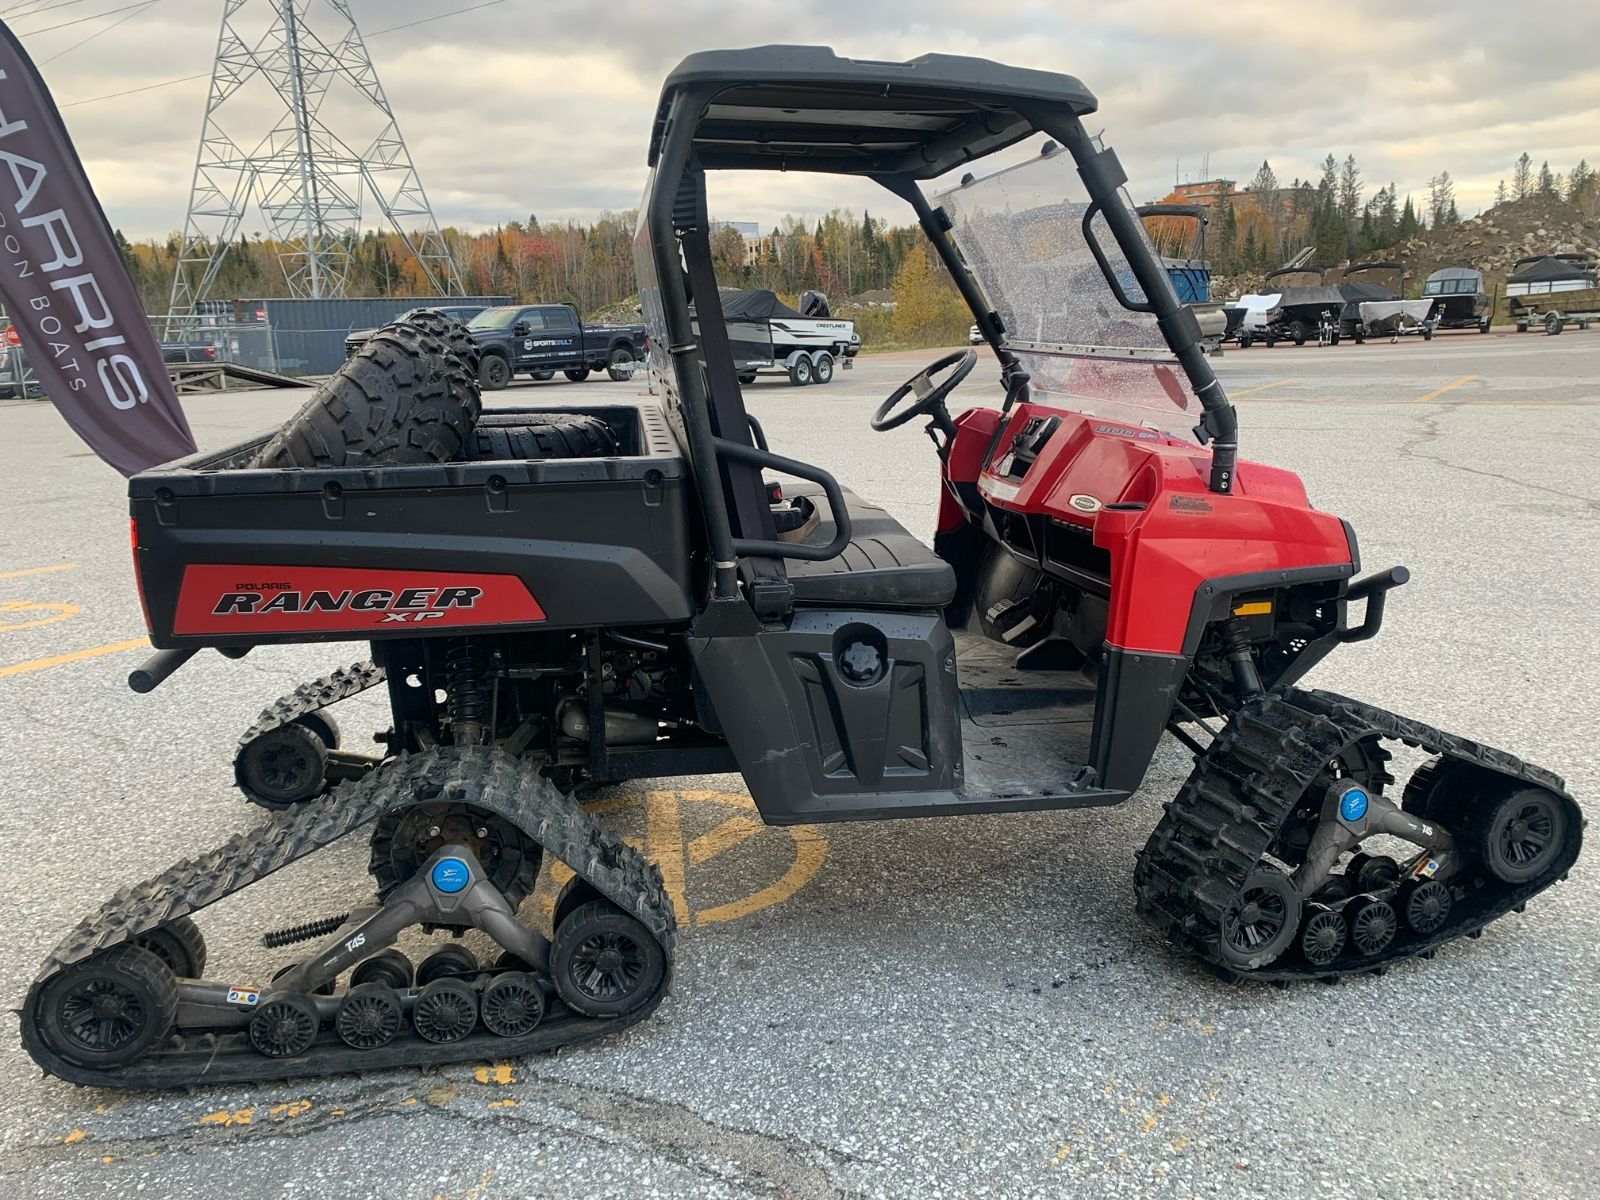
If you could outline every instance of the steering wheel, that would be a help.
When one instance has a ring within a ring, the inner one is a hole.
[[[953,433],[953,427],[944,403],[945,399],[972,371],[979,357],[975,350],[969,349],[944,356],[921,371],[895,390],[876,411],[869,424],[874,431],[883,432],[897,428],[920,416],[930,415],[948,435]],[[895,408],[909,393],[915,393],[916,399],[901,412],[894,413]],[[949,377],[936,385],[932,377],[953,365],[955,369]]]

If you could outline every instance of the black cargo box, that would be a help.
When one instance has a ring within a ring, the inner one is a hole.
[[[603,458],[498,461],[330,470],[239,469],[269,435],[142,473],[129,480],[136,563],[153,644],[161,648],[377,638],[451,630],[542,630],[687,621],[693,610],[687,464],[658,405],[645,402],[559,408],[597,415],[615,430],[621,454]],[[480,424],[517,425],[550,408],[488,411]]]

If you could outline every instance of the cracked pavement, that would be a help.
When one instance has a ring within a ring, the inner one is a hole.
[[[1221,985],[1166,949],[1132,912],[1131,859],[1187,771],[1181,747],[1165,744],[1134,799],[1113,810],[836,826],[807,835],[748,829],[735,776],[641,785],[606,793],[603,818],[655,844],[651,816],[672,816],[686,881],[676,989],[653,1019],[627,1035],[541,1059],[156,1095],[81,1090],[41,1077],[17,1045],[14,1018],[0,1022],[0,1194],[38,1196],[594,1197],[1452,1196],[1452,1200],[1590,1196],[1600,1164],[1600,1033],[1590,1015],[1600,972],[1600,907],[1587,855],[1571,879],[1472,941],[1374,979],[1282,990]],[[1242,454],[1301,472],[1313,500],[1355,525],[1366,570],[1404,562],[1414,580],[1393,597],[1382,637],[1335,653],[1310,680],[1506,748],[1563,774],[1582,804],[1599,794],[1593,664],[1599,660],[1600,331],[1561,336],[1444,334],[1431,342],[1230,352],[1216,366],[1240,406]],[[148,698],[124,688],[137,650],[0,678],[0,817],[12,914],[0,958],[0,998],[13,1005],[52,943],[103,896],[260,820],[230,789],[233,742],[262,706],[302,680],[361,657],[359,644],[257,650],[242,665],[204,654]],[[0,633],[0,667],[124,641],[143,631],[127,561],[124,489],[43,404],[0,404],[9,470],[1,480],[0,600],[82,606],[73,616]],[[763,380],[748,393],[775,449],[819,462],[926,536],[936,500],[934,455],[916,426],[879,437],[865,428],[872,407],[937,352],[867,357],[826,390]],[[254,976],[294,955],[255,948],[261,930],[345,908],[364,894],[364,848],[353,838],[201,914],[215,970]],[[199,439],[211,447],[281,421],[297,398],[245,392],[187,402]],[[494,401],[543,404],[631,384],[520,385]],[[379,725],[379,698],[369,693],[339,708],[349,746]],[[998,400],[982,366],[957,397]],[[64,562],[72,569],[6,579],[8,573]]]

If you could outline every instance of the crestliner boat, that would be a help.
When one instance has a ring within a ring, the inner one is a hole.
[[[1509,310],[1519,332],[1525,332],[1534,324],[1542,324],[1548,334],[1559,334],[1570,320],[1586,330],[1590,322],[1600,316],[1600,264],[1589,254],[1554,254],[1524,258],[1515,263],[1505,287]]]
[[[785,371],[794,385],[831,382],[837,363],[848,368],[861,346],[853,321],[832,317],[825,295],[809,291],[801,298],[802,312],[790,307],[769,289],[718,289],[739,382],[750,383],[763,371]]]
[[[1438,329],[1475,329],[1486,334],[1490,328],[1494,305],[1493,297],[1486,292],[1483,273],[1472,267],[1457,266],[1443,268],[1432,273],[1425,281],[1422,296],[1432,304],[1431,318]]]

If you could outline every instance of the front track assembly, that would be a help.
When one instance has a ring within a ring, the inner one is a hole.
[[[398,756],[334,792],[279,813],[261,828],[117,894],[76,928],[50,956],[27,994],[21,1014],[23,1044],[45,1071],[80,1084],[144,1089],[283,1078],[525,1055],[604,1036],[642,1021],[657,1007],[670,982],[675,922],[657,870],[516,758],[488,747],[463,747]],[[368,825],[375,825],[373,872],[379,887],[378,905],[266,935],[271,946],[321,938],[319,948],[263,986],[247,970],[222,983],[199,979],[205,954],[189,915]],[[515,913],[545,852],[569,865],[577,877],[557,903],[552,941],[521,924]],[[460,943],[450,943],[417,966],[391,946],[399,933],[413,926],[456,932],[479,928],[503,950],[499,961],[484,969]]]
[[[1479,935],[1484,926],[1565,877],[1581,851],[1583,817],[1560,778],[1511,755],[1331,693],[1286,689],[1247,702],[1198,758],[1194,770],[1140,854],[1135,875],[1139,909],[1173,941],[1225,977],[1287,981],[1378,971],[1402,959],[1431,956],[1447,941]],[[1398,742],[1435,756],[1411,776],[1398,803],[1382,794],[1390,779],[1384,742]],[[1403,860],[1367,851],[1367,837],[1387,834],[1411,842],[1415,851]],[[1350,849],[1358,851],[1336,870],[1339,859]]]

